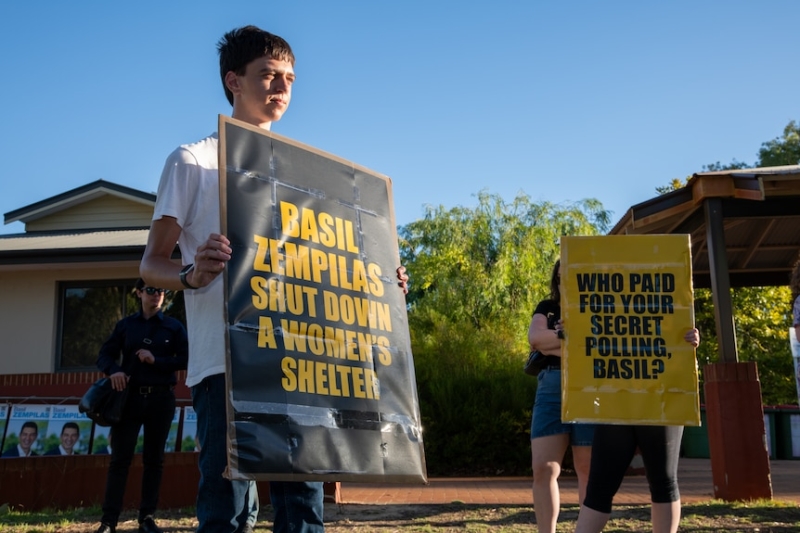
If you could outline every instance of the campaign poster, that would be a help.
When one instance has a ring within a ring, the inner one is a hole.
[[[226,318],[228,343],[229,475],[234,478],[281,480],[425,482],[426,474],[418,400],[404,294],[398,286],[396,271],[400,263],[389,178],[315,149],[227,117],[220,117],[220,190],[223,233],[230,239],[233,252],[225,271]]]
[[[88,453],[91,437],[92,421],[83,413],[79,412],[77,405],[51,405],[50,416],[44,443],[45,455],[63,455],[84,454]]]
[[[0,404],[0,450],[4,449],[3,448],[3,442],[9,414],[10,409],[8,404]]]
[[[139,430],[137,438],[136,447],[135,445],[134,453],[143,453],[144,447],[144,426],[142,425]]]
[[[34,404],[17,404],[12,406],[3,446],[2,457],[13,457],[43,455],[45,451],[44,446],[44,441],[50,417],[50,406]]]
[[[197,430],[197,416],[192,406],[187,406],[183,408],[182,430],[181,432],[182,438],[180,450],[186,452],[199,451],[199,445],[196,434]]]
[[[92,446],[92,454],[97,454],[101,455],[106,454],[111,454],[111,426],[100,426],[94,423]]]
[[[172,452],[176,451],[178,432],[180,424],[180,415],[181,411],[180,407],[176,407],[172,421],[170,427],[167,439],[165,443],[165,452]]]
[[[561,237],[561,263],[562,317],[565,334],[562,356],[562,419],[566,421],[648,425],[700,425],[698,374],[694,348],[683,338],[694,325],[690,235],[621,235],[588,237]]]

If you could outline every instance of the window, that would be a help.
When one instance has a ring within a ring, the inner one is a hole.
[[[77,371],[96,370],[95,364],[101,347],[112,331],[116,323],[122,318],[139,310],[139,303],[134,290],[135,280],[110,280],[98,281],[62,282],[59,288],[59,325],[57,363],[58,370],[67,371]],[[185,311],[182,292],[166,292],[163,308],[165,314],[177,318],[185,324]]]

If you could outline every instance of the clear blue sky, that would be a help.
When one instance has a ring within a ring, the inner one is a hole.
[[[297,1],[33,1],[11,0],[0,3],[0,96],[4,102],[0,132],[0,213],[6,213],[101,178],[154,193],[164,160],[177,145],[197,140],[215,131],[217,114],[231,114],[220,84],[215,43],[227,29],[251,23],[285,37],[295,50],[297,80],[290,109],[272,130],[392,177],[397,224],[406,224],[423,216],[425,205],[472,206],[483,189],[511,201],[518,192],[557,203],[597,197],[617,220],[631,205],[650,199],[658,186],[701,170],[704,164],[736,160],[754,163],[760,144],[779,136],[789,120],[800,120],[799,0],[621,1]],[[22,223],[0,226],[0,233],[22,232]]]

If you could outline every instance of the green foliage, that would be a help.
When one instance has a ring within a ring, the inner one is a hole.
[[[520,474],[529,472],[529,426],[536,381],[521,371],[528,349],[526,333],[532,311],[537,303],[548,296],[551,267],[559,255],[559,240],[562,235],[594,235],[607,231],[610,215],[596,199],[572,204],[535,203],[522,194],[508,204],[498,196],[482,192],[476,208],[429,208],[424,218],[400,228],[401,262],[410,272],[409,321],[425,435],[425,447],[430,474]]]
[[[19,436],[15,433],[9,433],[5,438],[3,452],[9,451],[19,445]]]
[[[791,324],[791,294],[788,287],[745,287],[731,290],[739,361],[757,361],[762,393],[762,402],[767,405],[797,404],[797,396],[793,376],[793,364],[788,341],[788,330]],[[711,290],[698,288],[695,292],[695,308],[696,324],[701,333],[702,342],[696,353],[702,375],[704,365],[719,361],[719,345],[716,335],[716,326]]]
[[[60,441],[59,436],[54,434],[50,434],[45,437],[42,441],[42,447],[46,453],[56,448],[60,445]]]
[[[673,178],[669,184],[665,186],[656,187],[655,189],[658,194],[665,194],[681,188],[688,183],[689,178],[687,177],[684,181],[677,178]]]
[[[430,475],[470,475],[508,473],[518,473],[529,464],[529,426],[536,381],[522,372],[523,356],[518,342],[521,332],[498,323],[485,329],[476,329],[468,321],[454,322],[436,312],[417,309],[413,314],[415,319],[410,331],[416,367],[428,467]]]
[[[99,434],[94,437],[92,453],[95,454],[102,453],[106,453],[109,445],[109,439],[105,436],[107,435]]]
[[[747,163],[738,161],[734,158],[730,163],[723,165],[718,161],[715,163],[705,165],[701,168],[703,172],[712,172],[738,169],[749,168],[753,165]]]
[[[759,166],[769,167],[770,166],[793,165],[800,164],[800,123],[791,120],[784,129],[783,135],[772,140],[764,143],[759,151]]]

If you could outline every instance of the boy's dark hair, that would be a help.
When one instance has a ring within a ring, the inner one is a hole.
[[[224,35],[217,45],[220,62],[220,74],[225,94],[230,104],[233,105],[233,95],[224,82],[227,72],[232,71],[239,76],[244,75],[246,66],[252,61],[262,57],[290,62],[294,66],[295,58],[290,46],[283,38],[265,31],[255,26],[250,25],[232,30]]]
[[[20,429],[20,433],[22,432],[21,431],[27,428],[31,428],[35,430],[38,435],[38,426],[35,422],[31,421],[27,421],[25,422],[24,422]]]
[[[62,436],[64,432],[67,429],[74,429],[79,435],[80,431],[78,424],[74,422],[66,422],[62,427],[61,432]]]
[[[138,278],[136,282],[135,283],[135,289],[139,291],[143,290],[144,289],[146,285],[145,281],[141,278]]]

